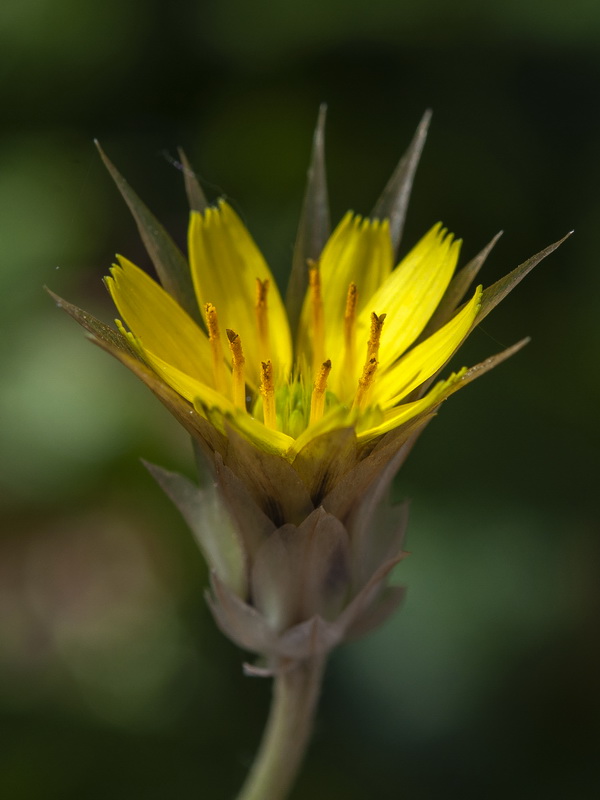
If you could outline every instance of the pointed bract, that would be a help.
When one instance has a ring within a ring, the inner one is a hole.
[[[372,218],[390,219],[390,232],[394,250],[396,254],[401,240],[407,210],[415,174],[426,139],[432,114],[428,109],[423,116],[411,143],[408,149],[401,159],[371,213]]]
[[[178,148],[178,152],[181,164],[184,180],[185,189],[191,211],[204,212],[208,206],[208,202],[192,167],[183,148]]]
[[[224,462],[245,484],[255,501],[266,515],[270,519],[278,526],[286,522],[298,524],[312,511],[314,507],[307,489],[299,476],[290,464],[283,457],[263,452],[251,444],[242,436],[229,427],[227,433],[228,444]]]
[[[491,286],[484,290],[482,297],[481,306],[476,324],[480,323],[516,286],[534,267],[555,250],[573,234],[572,230],[561,239],[545,248],[541,251],[527,260]]]
[[[358,460],[358,444],[354,428],[338,428],[311,439],[299,452],[292,463],[294,469],[302,479],[308,490],[312,501],[316,506],[320,504],[322,500],[339,481],[342,476],[355,466]]]
[[[387,436],[382,437],[380,444],[370,451],[367,447],[355,467],[347,472],[324,498],[322,504],[324,508],[345,523],[355,510],[358,498],[363,498],[371,486],[376,482],[380,484],[382,492],[386,489],[408,455],[417,438],[434,414],[423,414]]]
[[[385,586],[376,600],[372,600],[365,610],[359,615],[353,623],[349,625],[345,633],[345,641],[353,641],[366,635],[380,627],[396,611],[403,601],[406,595],[406,586]]]
[[[247,554],[244,548],[237,528],[221,500],[214,485],[201,489],[185,477],[144,461],[145,466],[156,481],[177,507],[192,531],[209,566],[230,589],[242,598],[247,592]]]
[[[295,337],[303,301],[308,284],[308,260],[317,261],[330,234],[331,228],[325,162],[325,138],[326,104],[321,104],[313,139],[312,152],[302,210],[293,253],[292,264],[286,295],[286,305],[292,336]]]
[[[215,453],[215,478],[220,496],[231,517],[234,519],[249,559],[253,559],[259,549],[276,528],[275,524],[261,509],[249,492],[246,483],[235,475],[231,469],[225,465],[220,454]]]
[[[206,599],[218,626],[227,637],[244,649],[254,653],[271,654],[275,648],[276,636],[269,626],[265,618],[254,608],[242,600],[223,583],[213,571],[211,575],[211,582],[212,592],[206,592]]]
[[[349,565],[349,544],[347,532],[339,520],[320,508],[312,512],[299,526],[285,525],[275,531],[256,554],[252,575],[252,596],[256,607],[268,620],[271,627],[279,632],[315,615],[328,619],[335,618],[342,608],[348,589]]]
[[[128,357],[140,360],[140,355],[127,338],[119,331],[103,323],[92,315],[60,297],[48,288],[44,287],[46,292],[52,297],[58,307],[66,312],[82,326],[91,336],[95,340],[103,343],[107,349],[117,351]]]
[[[446,324],[452,317],[471,286],[489,254],[501,236],[502,231],[493,237],[491,241],[453,277],[430,320],[418,339],[417,343],[430,336]]]
[[[96,146],[104,163],[132,214],[136,222],[140,236],[150,257],[163,286],[191,317],[200,323],[201,317],[196,301],[189,268],[185,257],[161,224],[142,201],[106,155],[97,140]]]

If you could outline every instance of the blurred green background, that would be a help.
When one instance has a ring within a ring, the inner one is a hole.
[[[464,239],[464,259],[476,253],[501,227],[506,232],[482,272],[486,285],[574,227],[576,235],[541,265],[472,337],[456,365],[471,364],[529,334],[534,340],[522,353],[449,402],[423,436],[396,483],[397,497],[413,500],[407,559],[395,576],[410,588],[405,606],[381,631],[334,654],[312,749],[293,797],[331,800],[473,798],[596,798],[599,794],[600,667],[597,494],[600,435],[598,219],[600,211],[600,4],[589,2],[396,0],[273,2],[158,0],[4,0],[0,12],[0,178],[1,306],[0,480],[3,527],[0,545],[0,795],[8,800],[232,797],[247,771],[266,715],[269,682],[241,676],[242,653],[217,634],[203,599],[206,571],[182,520],[142,468],[139,455],[172,469],[191,470],[189,442],[159,403],[122,367],[91,345],[41,290],[44,284],[109,321],[113,314],[101,281],[116,251],[148,267],[134,224],[94,151],[94,136],[180,243],[185,243],[186,201],[174,157],[183,144],[212,199],[224,192],[240,211],[282,282],[289,264],[318,103],[329,102],[327,150],[334,221],[348,208],[367,214],[427,106],[435,111],[405,230],[404,250],[439,219]]]

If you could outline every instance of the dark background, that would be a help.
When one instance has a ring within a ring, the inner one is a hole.
[[[367,214],[427,106],[435,112],[403,240],[405,250],[438,219],[464,239],[463,264],[501,228],[506,231],[482,272],[486,285],[574,227],[576,234],[533,273],[472,337],[455,366],[473,363],[529,334],[527,349],[451,401],[427,430],[396,483],[398,498],[412,498],[409,557],[394,578],[410,586],[406,605],[394,619],[370,639],[342,648],[332,659],[312,750],[293,798],[412,800],[447,798],[596,798],[599,791],[598,503],[599,295],[600,5],[591,2],[392,0],[209,2],[5,0],[0,10],[0,332],[0,493],[4,531],[0,539],[0,792],[8,800],[233,797],[247,770],[266,714],[269,684],[241,676],[242,654],[217,633],[202,598],[207,574],[187,529],[139,463],[139,455],[173,469],[190,470],[189,444],[167,413],[129,373],[91,345],[42,292],[43,283],[109,321],[114,314],[100,281],[117,251],[148,267],[133,222],[94,151],[94,136],[176,238],[184,244],[187,212],[180,173],[172,161],[183,144],[211,199],[224,192],[239,209],[282,283],[289,266],[314,121],[320,101],[329,103],[327,151],[334,222],[349,208]]]

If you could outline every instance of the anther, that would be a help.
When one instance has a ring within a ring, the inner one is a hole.
[[[384,321],[386,317],[385,313],[378,316],[374,311],[371,315],[371,320],[370,335],[367,347],[367,362],[374,358],[374,359],[378,359],[381,335]]]
[[[368,403],[371,388],[374,382],[375,373],[377,369],[381,334],[386,314],[377,315],[374,311],[371,315],[370,335],[367,345],[367,354],[361,377],[359,379],[353,407],[364,408]]]
[[[213,363],[213,374],[216,390],[222,393],[226,393],[226,374],[218,321],[217,312],[215,306],[208,302],[204,307]]]
[[[276,418],[275,397],[273,375],[273,370],[271,361],[261,362],[261,375],[260,390],[263,401],[263,417],[265,426],[274,430],[276,429]]]
[[[373,385],[378,363],[376,358],[371,358],[365,363],[362,374],[358,382],[358,388],[354,400],[353,407],[364,409],[367,405],[371,387]]]
[[[268,305],[267,300],[269,285],[269,279],[262,280],[258,278],[256,280],[256,311],[257,329],[259,345],[259,357],[262,359],[267,359],[269,355],[270,344],[269,337]]]
[[[358,294],[356,284],[352,282],[348,288],[344,318],[344,370],[345,374],[350,375],[354,374],[356,357],[355,354],[355,339],[356,317]]]
[[[227,336],[232,357],[232,397],[234,405],[242,410],[246,410],[245,379],[245,360],[239,335],[230,329],[226,329]]]
[[[322,418],[324,412],[325,400],[325,394],[327,386],[327,379],[331,370],[331,362],[329,359],[323,362],[315,380],[313,391],[311,397],[311,404],[309,424],[313,424]]]
[[[321,278],[318,263],[309,259],[309,292],[312,318],[313,372],[317,372],[324,359],[324,346],[325,342],[324,331],[324,320],[323,303],[321,291]]]

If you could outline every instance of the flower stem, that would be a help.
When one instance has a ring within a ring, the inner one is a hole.
[[[284,800],[293,784],[310,739],[325,663],[324,658],[317,658],[294,666],[277,674],[274,679],[271,709],[259,751],[249,774],[237,800]]]

